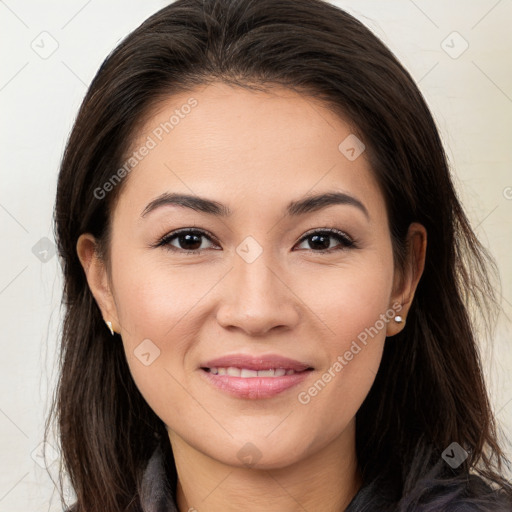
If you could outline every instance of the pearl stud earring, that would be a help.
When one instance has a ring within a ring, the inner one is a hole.
[[[402,323],[403,320],[401,316],[398,315],[394,317],[395,322],[398,323]]]

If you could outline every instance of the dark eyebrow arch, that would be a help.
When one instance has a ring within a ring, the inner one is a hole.
[[[183,207],[192,209],[196,211],[216,216],[227,217],[231,215],[232,211],[225,205],[216,201],[192,195],[166,192],[150,202],[141,213],[141,217],[144,217],[152,211],[164,205],[170,205]],[[286,216],[297,216],[317,211],[332,205],[340,204],[353,206],[359,209],[369,219],[370,217],[368,211],[362,202],[350,195],[340,192],[331,192],[307,196],[303,199],[290,202],[286,209]]]
[[[164,205],[170,205],[183,207],[192,209],[200,212],[217,216],[227,217],[232,213],[228,207],[216,201],[207,199],[192,195],[173,193],[164,193],[150,202],[145,208],[141,214],[141,217],[144,217],[152,211]]]
[[[332,192],[330,193],[326,193],[307,196],[305,198],[298,201],[292,201],[287,208],[287,215],[292,216],[296,216],[317,211],[326,207],[337,204],[354,206],[364,213],[368,220],[371,219],[367,209],[361,201],[354,197],[348,194],[340,192]]]

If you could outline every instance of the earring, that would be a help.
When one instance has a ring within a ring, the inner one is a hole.
[[[401,316],[398,315],[394,317],[395,322],[398,323],[402,323],[403,320]]]
[[[112,327],[112,322],[108,321],[106,321],[106,323],[110,331],[112,336],[114,335],[114,331]]]

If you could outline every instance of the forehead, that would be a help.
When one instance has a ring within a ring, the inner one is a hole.
[[[139,153],[126,178],[127,182],[122,194],[130,205],[144,206],[143,202],[167,191],[177,191],[212,197],[228,205],[237,202],[237,208],[261,208],[273,202],[297,198],[307,193],[337,188],[363,196],[377,208],[383,206],[381,195],[364,153],[355,159],[346,157],[344,141],[353,141],[354,136],[352,126],[315,99],[284,88],[277,87],[264,92],[256,91],[216,83],[168,97],[153,108],[134,138],[130,154]]]

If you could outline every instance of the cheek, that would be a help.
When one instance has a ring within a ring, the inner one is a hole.
[[[339,312],[336,317],[334,310],[331,322],[337,334],[324,344],[323,349],[328,355],[325,366],[320,369],[309,385],[298,390],[297,399],[301,412],[296,418],[307,418],[308,428],[321,433],[313,442],[322,444],[334,439],[342,432],[354,417],[364,401],[373,384],[380,365],[385,341],[385,324],[379,317],[383,310],[378,308],[371,312],[366,308],[354,311],[349,309]]]
[[[364,339],[364,333],[378,322],[377,329],[384,334],[386,330],[378,318],[389,309],[393,280],[393,265],[391,252],[379,250],[362,256],[354,255],[353,259],[345,264],[332,268],[320,268],[300,278],[300,296],[321,321],[325,330],[323,337],[332,349],[341,350],[348,349],[347,344],[359,337]]]
[[[190,406],[190,397],[183,390],[183,385],[187,386],[187,354],[192,350],[200,336],[198,329],[203,324],[205,295],[220,279],[209,269],[199,272],[191,266],[173,267],[160,263],[142,265],[134,259],[125,258],[113,271],[114,276],[117,312],[122,329],[122,340],[128,364],[133,378],[139,390],[152,409],[161,417],[163,412],[168,410],[171,396],[173,413],[179,414],[182,406],[185,414],[187,402]]]
[[[192,326],[189,321],[202,298],[218,279],[208,268],[199,271],[190,266],[176,266],[166,265],[165,258],[160,258],[156,261],[142,255],[139,260],[125,258],[114,270],[116,305],[120,322],[124,331],[127,344],[134,347],[144,339],[149,338],[162,347],[171,342],[174,349],[179,352],[179,341],[183,339],[183,330]]]
[[[374,275],[370,272],[358,277],[354,276],[348,276],[336,286],[333,285],[330,299],[321,306],[325,321],[331,329],[330,353],[335,349],[338,354],[342,354],[351,349],[352,344],[356,342],[363,347],[369,347],[372,340],[381,341],[385,338],[386,327],[391,315],[384,316],[389,309],[390,283],[387,279],[383,279],[383,275]],[[350,359],[350,353],[346,356]]]
[[[309,412],[311,420],[321,422],[329,416],[329,426],[324,426],[326,435],[333,434],[349,422],[362,404],[372,385],[379,367],[386,337],[386,329],[388,322],[393,320],[394,313],[389,302],[392,285],[392,258],[390,252],[388,257],[374,258],[373,261],[347,268],[341,268],[323,277],[319,274],[315,281],[315,288],[310,290],[307,297],[308,304],[319,316],[325,329],[316,337],[318,346],[326,355],[325,365],[317,372],[316,379],[312,385],[299,390],[298,402]]]

